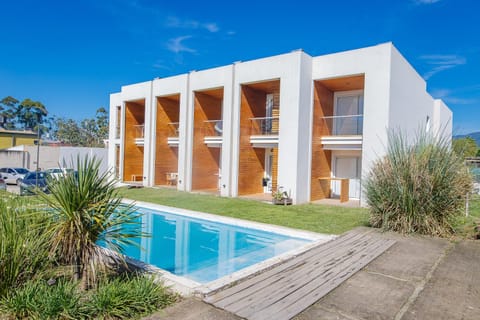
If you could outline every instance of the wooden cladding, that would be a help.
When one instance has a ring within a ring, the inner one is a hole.
[[[157,98],[156,134],[155,143],[156,143],[155,160],[155,185],[167,185],[169,182],[167,178],[169,173],[178,173],[178,147],[172,147],[167,144],[168,138],[171,134],[171,129],[168,123],[179,122],[180,101],[179,103],[180,94],[170,96]]]
[[[278,178],[277,180],[278,174],[278,148],[274,148],[272,154],[273,152],[272,163],[272,169],[271,173],[272,183],[272,191],[276,191],[278,187]]]
[[[135,142],[136,134],[136,130],[135,126],[144,124],[145,120],[145,103],[144,99],[139,101],[125,103],[125,130],[123,173],[123,181],[138,181],[143,179],[143,165],[144,155],[143,146],[137,146]],[[138,178],[142,176],[142,179]]]
[[[219,95],[219,89],[215,89],[210,96],[209,91],[199,92],[195,92],[194,109],[194,129],[193,148],[192,171],[192,190],[216,190],[218,189],[221,148],[217,147],[208,147],[203,140],[207,132],[204,130],[205,126],[205,121],[212,120],[222,120],[222,111],[223,89]]]
[[[333,121],[324,119],[324,117],[330,117],[334,116],[334,91],[340,91],[359,90],[364,89],[365,78],[363,74],[339,78],[314,81],[314,87],[312,145],[311,193],[311,201],[326,198],[330,196],[331,190],[330,183],[318,181],[320,177],[330,177],[332,169],[332,154],[330,150],[324,150],[321,141],[321,136],[327,136],[332,134],[332,127]]]
[[[327,186],[319,181],[318,177],[331,177],[331,151],[322,149],[321,136],[330,134],[331,130],[322,119],[324,116],[333,116],[334,93],[319,82],[317,80],[314,84],[314,100],[312,140],[312,158],[311,181],[311,201],[322,199],[330,196],[330,185]]]
[[[240,131],[238,189],[238,194],[243,195],[263,193],[263,189],[262,180],[264,176],[265,168],[265,148],[254,148],[250,142],[250,134],[252,123],[250,119],[253,118],[266,116],[266,98],[269,93],[273,93],[273,102],[272,115],[279,116],[279,87],[280,81],[273,81],[263,84],[247,85],[243,85],[241,91]],[[274,148],[274,153],[272,167],[272,187],[276,190],[277,180],[278,149]],[[268,88],[272,90],[265,90]]]

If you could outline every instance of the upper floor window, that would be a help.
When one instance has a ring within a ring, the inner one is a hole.
[[[334,135],[361,135],[363,131],[363,116],[364,106],[363,91],[351,91],[347,92],[335,92],[334,109],[334,116],[333,131]]]

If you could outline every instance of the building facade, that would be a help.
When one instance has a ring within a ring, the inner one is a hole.
[[[200,71],[124,86],[121,91],[110,95],[109,167],[115,168],[120,181],[141,183],[146,186],[171,186],[183,191],[207,191],[230,197],[270,193],[280,188],[290,194],[294,203],[303,203],[329,197],[365,201],[361,187],[361,178],[368,174],[373,162],[385,153],[389,129],[399,129],[412,137],[421,128],[452,137],[452,113],[442,101],[433,99],[426,91],[426,83],[390,42],[375,46],[315,57],[301,51]]]
[[[37,133],[29,130],[11,130],[0,128],[0,149],[5,149],[21,145],[34,145],[37,139]]]

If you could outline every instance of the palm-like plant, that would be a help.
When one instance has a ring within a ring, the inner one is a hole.
[[[107,247],[120,253],[124,245],[135,244],[134,239],[145,235],[141,232],[140,215],[133,210],[133,205],[123,205],[115,187],[115,182],[110,173],[100,173],[100,162],[95,158],[87,158],[82,159],[78,157],[75,162],[79,174],[66,174],[58,180],[50,179],[49,184],[50,195],[40,193],[41,197],[46,203],[50,207],[54,222],[52,252],[56,254],[62,262],[73,266],[73,278],[77,280],[82,279],[82,287],[86,289],[90,282],[89,276],[95,279],[96,270],[102,250],[97,244],[101,242]]]

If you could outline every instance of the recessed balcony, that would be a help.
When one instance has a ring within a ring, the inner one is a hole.
[[[173,123],[168,123],[169,133],[167,138],[167,142],[169,146],[176,147],[178,147],[179,143],[179,122],[171,122]]]
[[[250,143],[256,147],[273,147],[278,145],[279,121],[279,117],[258,117],[254,118],[250,118],[251,123],[250,136]]]
[[[358,114],[356,115],[347,115],[329,116],[321,118],[320,129],[321,127],[321,141],[324,149],[329,150],[362,150],[363,134],[363,114]]]
[[[144,132],[145,126],[143,125],[134,125],[135,135],[135,144],[138,146],[143,146],[144,144]]]
[[[210,147],[221,147],[223,139],[223,121],[221,120],[206,120],[202,129],[203,130],[204,138],[204,143],[208,145]]]

